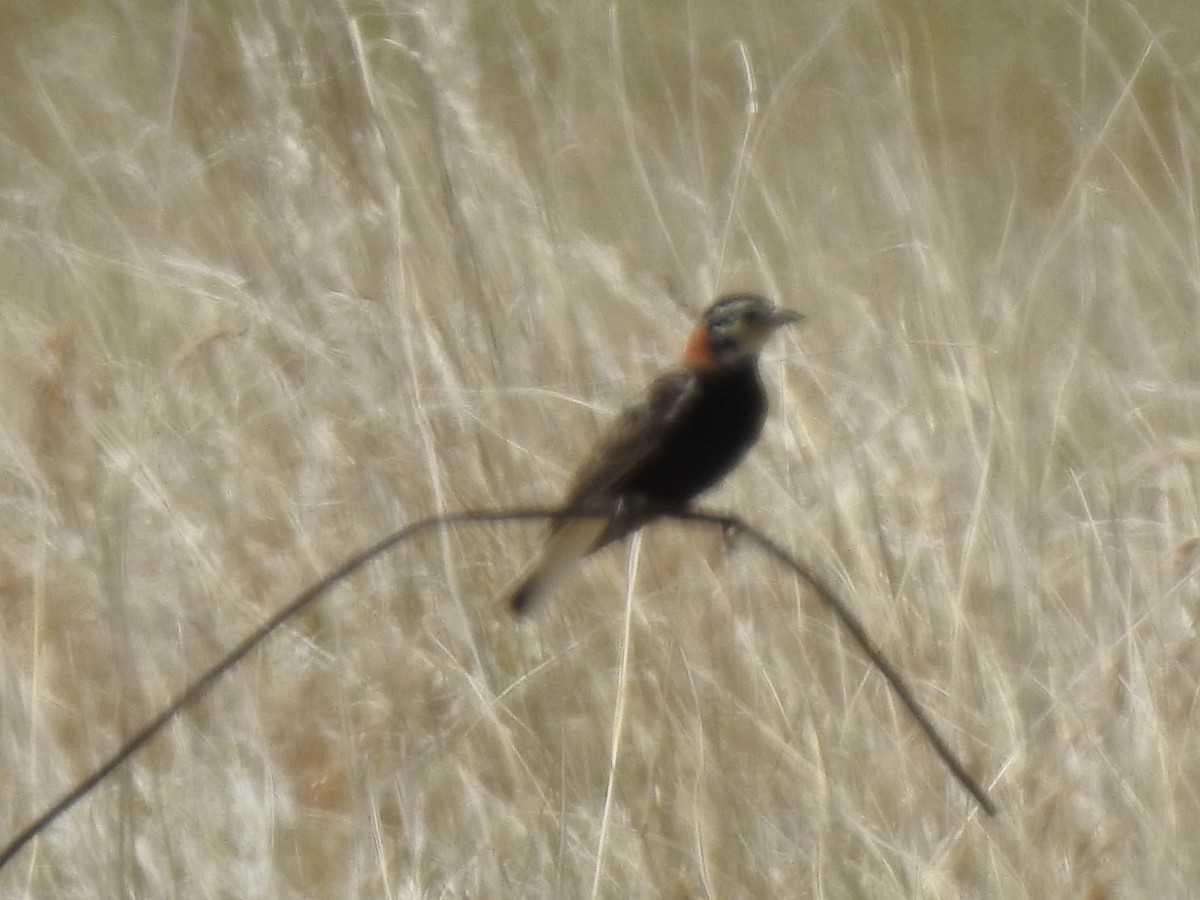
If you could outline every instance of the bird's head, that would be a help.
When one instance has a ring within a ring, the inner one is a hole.
[[[805,318],[802,314],[777,307],[773,302],[761,296],[749,294],[736,294],[721,297],[705,311],[690,337],[685,350],[684,361],[693,371],[708,372],[754,361],[771,334],[780,327],[798,322]]]

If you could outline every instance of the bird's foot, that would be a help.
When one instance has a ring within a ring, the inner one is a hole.
[[[729,518],[721,523],[721,533],[726,553],[731,553],[735,548],[742,535],[743,527],[741,522],[733,518]]]

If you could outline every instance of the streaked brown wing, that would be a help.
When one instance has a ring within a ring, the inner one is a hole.
[[[564,506],[579,508],[611,502],[620,492],[620,486],[640,465],[660,449],[669,430],[694,395],[696,388],[696,377],[683,368],[665,373],[652,382],[644,399],[623,411],[600,441],[596,449],[579,470],[569,491]]]

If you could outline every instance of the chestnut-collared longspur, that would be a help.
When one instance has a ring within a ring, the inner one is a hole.
[[[561,508],[565,510],[603,513],[603,518],[555,518],[541,551],[510,588],[507,601],[514,612],[525,613],[578,559],[633,532],[664,511],[684,508],[693,498],[714,485],[734,467],[760,435],[768,406],[757,367],[758,354],[773,331],[804,318],[801,314],[781,309],[763,296],[736,294],[720,298],[705,311],[687,342],[681,363],[653,380],[643,399],[622,412],[576,475]]]

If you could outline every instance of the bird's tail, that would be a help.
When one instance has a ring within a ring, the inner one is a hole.
[[[575,562],[593,551],[609,523],[605,520],[580,518],[561,522],[549,536],[540,552],[514,581],[505,593],[505,602],[514,614],[525,614],[557,584]]]

